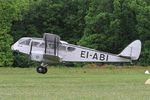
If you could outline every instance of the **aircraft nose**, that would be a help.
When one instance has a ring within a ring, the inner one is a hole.
[[[16,51],[17,51],[17,49],[14,43],[11,47],[11,50]]]
[[[14,50],[14,45],[12,45],[11,48],[11,50]]]

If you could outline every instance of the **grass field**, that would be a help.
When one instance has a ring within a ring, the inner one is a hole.
[[[0,68],[0,100],[150,100],[150,85],[146,85],[144,84],[147,79],[150,78],[150,75],[144,75],[144,70],[145,72],[146,68],[97,68],[94,69],[90,68],[68,68],[56,67],[58,68],[50,67],[48,73],[44,75],[36,73],[35,68]]]

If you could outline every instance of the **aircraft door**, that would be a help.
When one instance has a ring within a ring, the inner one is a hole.
[[[44,44],[37,41],[32,41],[31,43],[30,52],[31,60],[40,61],[41,62],[43,58],[44,50],[44,46],[41,44]]]

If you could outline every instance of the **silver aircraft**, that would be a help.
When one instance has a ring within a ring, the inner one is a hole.
[[[22,38],[12,45],[11,49],[15,51],[17,51],[26,54],[30,56],[31,60],[41,62],[41,64],[38,68],[37,66],[37,72],[45,74],[47,71],[47,64],[50,63],[69,62],[132,62],[132,60],[136,60],[139,58],[141,51],[141,42],[140,40],[136,40],[134,41],[125,48],[121,53],[117,54],[113,54],[105,52],[99,51],[81,46],[70,44],[64,41],[61,41],[59,36],[54,34],[46,33],[44,33],[43,38],[25,37]]]

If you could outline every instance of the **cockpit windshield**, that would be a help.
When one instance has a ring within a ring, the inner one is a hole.
[[[25,45],[29,45],[31,41],[31,39],[21,39],[19,42],[19,44]]]

